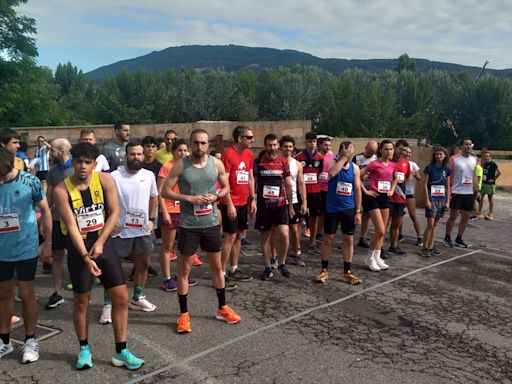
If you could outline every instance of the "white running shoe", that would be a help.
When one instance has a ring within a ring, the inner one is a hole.
[[[373,254],[371,254],[365,261],[365,263],[371,271],[380,271],[381,268],[379,266],[373,256]]]
[[[388,266],[380,256],[380,254],[378,254],[374,256],[374,259],[376,263],[381,270],[385,270],[389,268],[389,264]]]
[[[151,303],[147,300],[146,300],[145,296],[141,296],[140,295],[139,300],[136,301],[132,299],[129,304],[129,308],[133,310],[137,310],[146,312],[150,312],[155,311],[156,307],[156,306]]]
[[[99,321],[100,324],[110,324],[112,323],[111,314],[112,309],[112,305],[108,304],[107,304],[103,306],[101,315]]]
[[[5,344],[1,339],[0,341],[0,359],[2,358],[13,351],[13,347],[11,342],[10,342],[7,344]]]
[[[39,349],[37,341],[35,338],[31,338],[27,340],[26,340],[24,345],[22,349],[22,357],[21,361],[23,364],[30,363],[37,361],[39,358]]]

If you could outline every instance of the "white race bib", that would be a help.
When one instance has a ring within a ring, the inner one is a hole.
[[[398,183],[403,183],[405,180],[405,173],[403,172],[395,172]]]
[[[175,200],[174,203],[175,206],[180,206],[180,201],[179,200]]]
[[[269,199],[274,200],[279,199],[280,191],[280,187],[278,186],[274,186],[264,185],[263,188],[263,198],[265,199]]]
[[[210,214],[213,212],[213,207],[211,203],[207,203],[209,204],[194,204],[194,215],[199,216]]]
[[[317,184],[317,174],[315,173],[304,173],[304,180],[305,184]]]
[[[237,184],[247,185],[249,180],[249,172],[247,171],[241,170],[237,170],[236,175],[236,180]]]
[[[390,191],[391,183],[388,181],[378,181],[378,192],[381,193],[386,193]]]
[[[462,185],[469,186],[467,185],[472,185],[473,183],[472,177],[468,177],[467,176],[463,177],[462,181]]]
[[[144,227],[145,221],[145,213],[139,213],[127,212],[125,218],[125,220],[124,227],[129,228],[141,229]]]
[[[337,184],[336,190],[336,194],[344,196],[351,196],[352,192],[353,186],[351,183],[338,181]]]
[[[1,214],[0,217],[0,233],[4,233],[15,232],[20,231],[20,224],[19,217],[17,213],[9,213],[5,214]]]
[[[319,176],[319,180],[324,181],[328,181],[328,173],[326,172],[321,172]]]
[[[97,210],[90,212],[77,215],[77,221],[80,233],[86,233],[96,231],[102,229],[104,226],[104,216],[102,210]]]
[[[443,185],[431,185],[431,196],[434,197],[444,197],[445,195],[445,186]]]

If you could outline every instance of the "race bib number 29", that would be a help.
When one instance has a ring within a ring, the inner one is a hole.
[[[104,216],[102,210],[96,210],[96,211],[80,214],[77,215],[77,221],[80,232],[83,233],[91,232],[101,230],[104,226]]]

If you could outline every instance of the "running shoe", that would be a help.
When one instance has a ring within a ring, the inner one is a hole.
[[[237,268],[234,272],[229,271],[228,270],[227,275],[231,278],[238,281],[250,281],[252,280],[252,276],[243,273],[240,269],[241,268]]]
[[[126,347],[119,353],[116,352],[112,358],[112,365],[119,367],[125,366],[129,370],[136,370],[140,368],[144,364],[144,360],[141,359],[132,354]]]
[[[292,277],[292,275],[287,268],[286,264],[282,264],[278,266],[278,270],[279,270],[283,277],[287,277],[288,278]]]
[[[56,292],[54,292],[50,297],[46,305],[46,309],[51,309],[55,308],[61,304],[65,303],[63,297]]]
[[[252,243],[248,238],[244,236],[244,237],[241,238],[241,245],[251,245]]]
[[[178,259],[177,258],[177,256],[175,251],[173,250],[172,249],[169,253],[169,259],[170,261]]]
[[[352,285],[356,285],[361,283],[362,281],[355,275],[349,270],[347,273],[343,273],[340,278],[340,280],[344,282]]]
[[[430,250],[426,248],[422,248],[419,253],[420,256],[425,257],[430,257],[431,255],[431,254]]]
[[[403,235],[401,234],[399,234],[398,238],[398,242],[403,242],[405,239]]]
[[[37,341],[35,338],[31,338],[27,340],[26,340],[22,348],[22,356],[21,361],[23,364],[30,363],[37,361],[39,358],[39,349]]]
[[[359,247],[366,248],[368,249],[370,246],[368,239],[363,238],[361,237],[358,242],[357,244]]]
[[[381,255],[375,255],[374,258],[375,261],[378,266],[381,270],[387,270],[389,267],[380,256]]]
[[[300,255],[298,255],[295,259],[296,265],[301,267],[305,267],[306,265],[304,258]]]
[[[192,254],[193,260],[193,261],[192,265],[195,266],[201,266],[203,263],[200,258],[198,254],[197,253],[193,255]]]
[[[381,269],[374,258],[373,255],[370,254],[365,260],[365,265],[372,271],[380,271]]]
[[[423,244],[423,240],[422,239],[418,237],[416,242],[415,245],[419,247],[421,247],[425,244]]]
[[[449,248],[453,247],[453,244],[451,239],[450,236],[445,236],[444,240],[443,242],[445,247],[451,247]]]
[[[306,238],[310,238],[311,235],[309,227],[308,229],[307,227],[304,231],[304,235]]]
[[[326,269],[322,269],[320,273],[316,276],[314,281],[318,283],[322,283],[323,284],[327,282],[328,276],[328,272]]]
[[[277,257],[273,256],[271,258],[270,265],[271,263],[271,268],[273,269],[277,269],[278,267],[278,262]]]
[[[227,305],[223,305],[222,309],[218,309],[215,316],[217,320],[222,320],[228,323],[229,324],[233,324],[238,323],[241,319],[241,317],[231,308]]]
[[[273,275],[272,270],[273,269],[269,267],[265,267],[262,277],[263,280],[267,281],[271,279],[272,279]]]
[[[193,287],[193,286],[197,285],[197,280],[190,277],[188,279],[188,283],[189,287]],[[170,278],[174,280],[174,285],[176,285],[177,277],[176,275],[175,275]]]
[[[110,304],[105,304],[102,309],[102,312],[99,320],[100,324],[111,324],[112,322],[111,313],[112,309],[112,305]]]
[[[101,284],[101,280],[97,277],[96,276],[93,280],[93,285],[99,285]],[[72,290],[72,287],[71,288]]]
[[[158,271],[157,271],[151,266],[149,266],[148,269],[148,275],[153,277],[158,276]]]
[[[318,255],[320,252],[320,250],[314,245],[308,247],[308,252],[309,254]]]
[[[177,321],[177,333],[190,333],[191,331],[190,316],[188,312],[184,313],[181,313]]]
[[[13,315],[12,314],[10,324],[12,325],[16,324],[21,321],[20,317]]]
[[[443,254],[435,247],[431,248],[433,249],[429,249],[430,252],[432,256],[440,256]]]
[[[0,339],[0,359],[2,358],[13,351],[14,348],[13,347],[11,342],[10,342],[7,344],[3,343],[2,339],[1,341]]]
[[[175,280],[171,278],[164,280],[161,286],[161,289],[167,292],[173,292],[177,290],[177,288]]]
[[[73,284],[70,282],[66,284],[66,289],[69,290],[73,290]]]
[[[92,368],[93,365],[92,360],[92,356],[91,354],[89,345],[83,345],[85,346],[80,346],[80,352],[79,352],[76,364],[76,369],[81,370]]]
[[[151,312],[156,310],[156,306],[151,303],[147,300],[146,300],[145,296],[140,296],[138,300],[131,300],[128,307],[133,310],[137,310],[147,312]]]
[[[468,245],[464,242],[462,238],[458,237],[455,240],[455,245],[462,248],[468,248]]]
[[[225,280],[225,290],[227,291],[231,291],[237,288],[237,284],[231,280],[231,278],[227,275],[224,276]]]
[[[388,248],[388,252],[390,252],[397,255],[402,256],[408,255],[407,254],[407,252],[403,250],[398,246],[395,247],[391,246],[389,247]]]
[[[493,219],[493,214],[490,213],[485,216],[485,220],[487,220],[492,221]]]

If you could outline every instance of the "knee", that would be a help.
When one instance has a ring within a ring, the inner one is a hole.
[[[118,287],[115,291],[109,291],[108,294],[111,299],[113,304],[119,307],[129,306],[128,305],[128,290],[126,287],[122,289]]]

